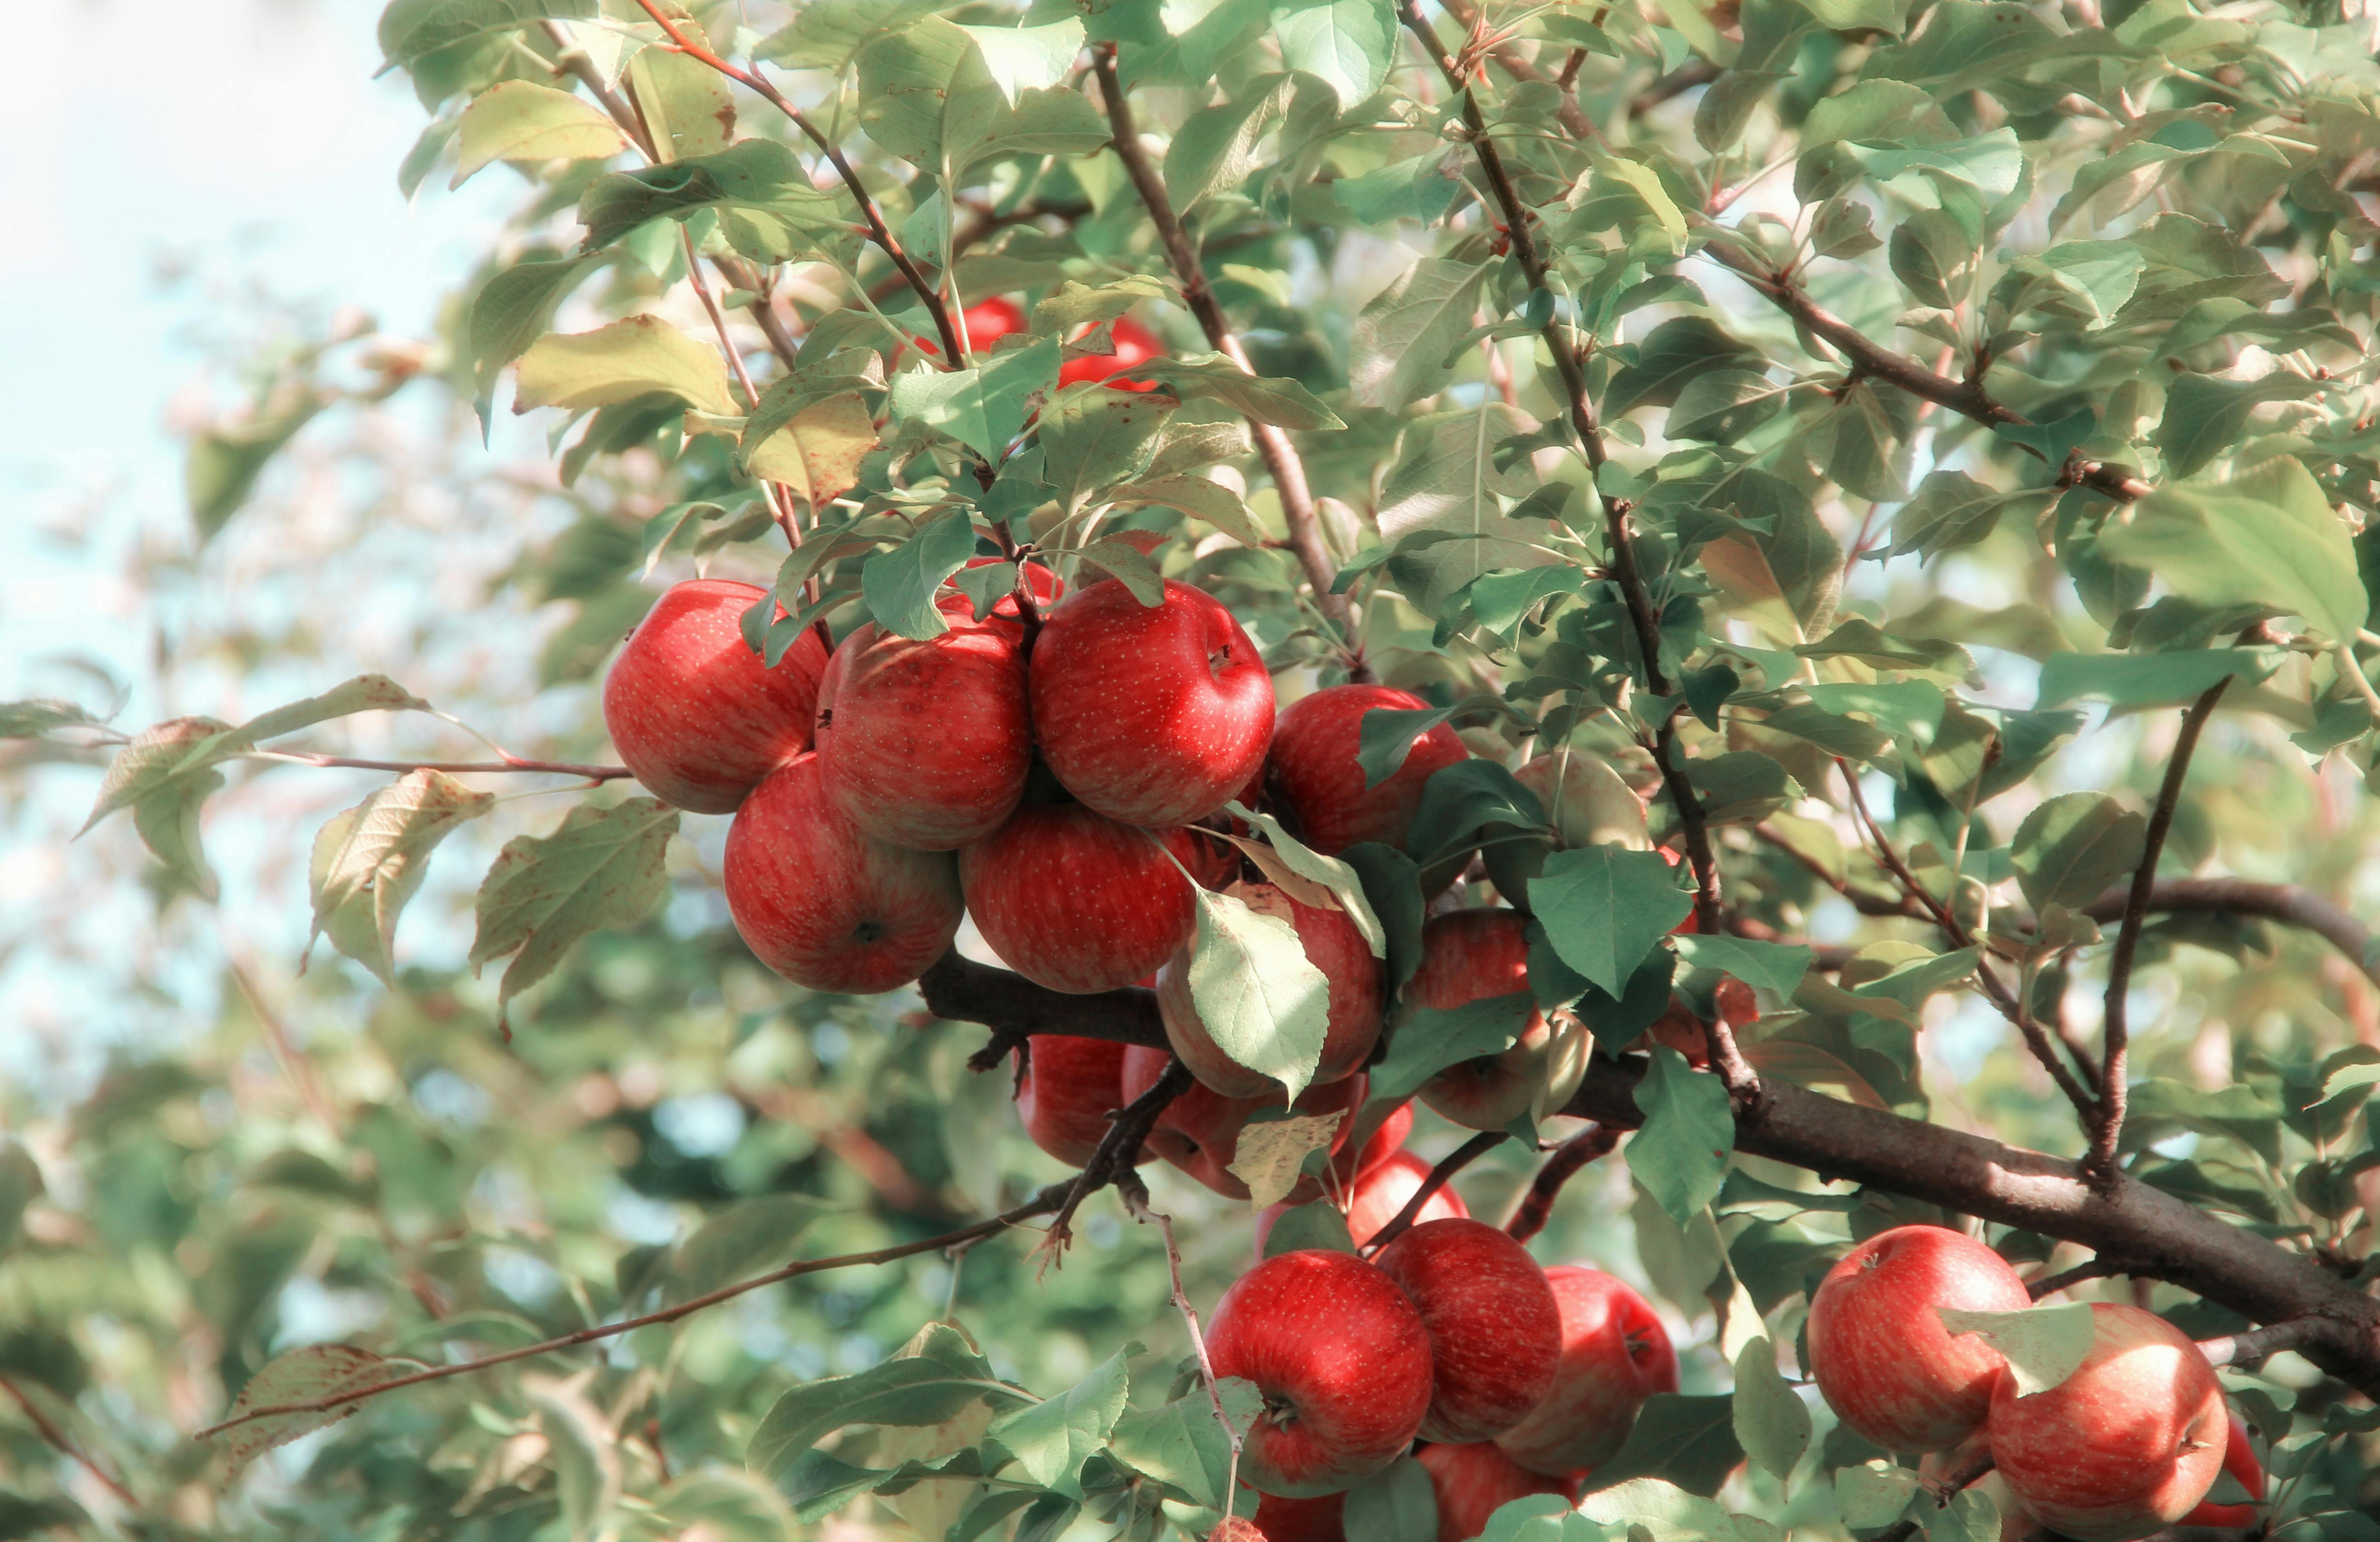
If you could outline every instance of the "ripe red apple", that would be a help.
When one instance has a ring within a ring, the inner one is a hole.
[[[1240,1475],[1261,1493],[1297,1499],[1341,1492],[1394,1463],[1409,1448],[1431,1402],[1432,1353],[1429,1336],[1413,1302],[1380,1270],[1349,1254],[1305,1249],[1269,1259],[1240,1278],[1219,1301],[1205,1333],[1215,1375],[1253,1380],[1264,1396],[1264,1411],[1245,1433]]]
[[[1355,1179],[1347,1195],[1346,1216],[1351,1240],[1360,1248],[1399,1213],[1429,1175],[1433,1164],[1415,1154],[1398,1149],[1383,1161],[1363,1171]],[[1416,1211],[1415,1225],[1443,1219],[1467,1219],[1470,1211],[1451,1185],[1440,1185]],[[1271,1227],[1293,1205],[1285,1200],[1261,1210],[1255,1225],[1255,1245],[1260,1258]]]
[[[1447,1067],[1423,1085],[1420,1100],[1451,1121],[1477,1130],[1500,1130],[1530,1110],[1544,1088],[1548,1108],[1566,1101],[1584,1075],[1590,1044],[1585,1029],[1570,1017],[1552,1024],[1533,1005],[1518,1039],[1509,1050]],[[1441,1010],[1528,990],[1526,921],[1518,912],[1497,907],[1449,912],[1429,919],[1423,931],[1423,960],[1402,994],[1403,1008]]]
[[[1295,930],[1306,957],[1324,976],[1329,996],[1326,1033],[1314,1082],[1331,1082],[1352,1074],[1367,1061],[1378,1040],[1384,1011],[1382,966],[1344,911],[1306,906],[1269,883],[1238,882],[1225,890],[1258,913],[1288,921]],[[1259,1097],[1281,1085],[1272,1078],[1234,1062],[1216,1043],[1197,1013],[1189,982],[1191,948],[1185,943],[1158,974],[1158,1001],[1168,1038],[1175,1052],[1207,1087],[1229,1097]]]
[[[1353,1174],[1356,1176],[1391,1160],[1401,1152],[1412,1128],[1414,1118],[1411,1102],[1399,1104],[1387,1114],[1360,1149],[1354,1160]]]
[[[842,641],[827,670],[819,693],[818,742],[828,794],[850,819],[880,839],[917,850],[953,850],[990,834],[1006,820],[1023,795],[1033,758],[1021,625],[1006,621],[972,622],[965,598],[953,594],[941,604],[952,628],[932,639],[909,639],[864,624]]]
[[[762,963],[792,981],[812,990],[854,994],[878,994],[916,979],[948,949],[964,914],[956,866],[948,855],[899,848],[874,838],[844,817],[824,795],[818,755],[805,752],[771,775],[745,800],[730,828],[724,850],[723,890],[735,927]]]
[[[1303,1499],[1291,1499],[1276,1495],[1262,1495],[1252,1520],[1267,1542],[1347,1542],[1342,1523],[1344,1492]]]
[[[740,617],[768,591],[747,584],[705,579],[676,584],[663,594],[631,634],[606,677],[602,694],[603,720],[620,757],[643,786],[668,804],[697,813],[732,813],[768,773],[811,746],[812,722],[828,651],[813,631],[805,630],[772,670],[744,641]]]
[[[1267,791],[1305,844],[1329,856],[1367,840],[1402,847],[1429,777],[1446,766],[1469,758],[1469,752],[1453,728],[1442,723],[1415,740],[1402,766],[1380,784],[1367,789],[1357,759],[1364,714],[1374,710],[1427,710],[1431,704],[1410,693],[1384,686],[1350,685],[1322,688],[1288,705],[1276,721],[1267,768]]]
[[[1535,757],[1514,771],[1515,779],[1539,797],[1552,834],[1532,838],[1509,826],[1491,827],[1481,855],[1496,891],[1515,908],[1529,910],[1525,884],[1540,873],[1547,857],[1554,852],[1606,844],[1637,851],[1651,850],[1642,802],[1606,759],[1587,750],[1564,746]]]
[[[1545,1476],[1517,1465],[1493,1442],[1429,1444],[1417,1452],[1417,1459],[1429,1474],[1437,1503],[1439,1542],[1469,1542],[1482,1535],[1491,1515],[1504,1504],[1535,1495],[1556,1494],[1572,1503],[1576,1501],[1581,1480],[1567,1476]]]
[[[1129,316],[1114,321],[1110,334],[1114,351],[1109,355],[1087,355],[1066,361],[1061,369],[1057,382],[1060,388],[1084,382],[1103,382],[1109,388],[1138,392],[1155,389],[1158,382],[1118,377],[1122,372],[1150,358],[1162,357],[1167,353],[1160,339]]]
[[[2256,1502],[2263,1500],[2265,1493],[2265,1475],[2244,1424],[2235,1415],[2231,1417],[2220,1471],[2234,1476]],[[2243,1529],[2255,1525],[2259,1503],[2224,1504],[2203,1502],[2180,1521],[2180,1525]]]
[[[1030,330],[1024,310],[1005,297],[994,297],[967,307],[964,312],[964,340],[971,353],[988,353],[999,338]],[[927,354],[940,357],[940,343],[934,338],[920,336],[915,339],[917,346]]]
[[[1560,1313],[1562,1342],[1551,1392],[1524,1420],[1495,1439],[1505,1454],[1532,1473],[1563,1477],[1601,1466],[1623,1448],[1643,1403],[1654,1393],[1677,1391],[1679,1362],[1665,1330],[1648,1303],[1624,1282],[1589,1267],[1561,1266],[1545,1270]]]
[[[1234,1200],[1251,1196],[1244,1181],[1227,1170],[1235,1158],[1241,1130],[1257,1112],[1281,1108],[1280,1090],[1263,1098],[1228,1099],[1195,1084],[1165,1107],[1148,1138],[1146,1148],[1216,1192]],[[1334,1153],[1343,1145],[1354,1112],[1363,1103],[1368,1078],[1359,1075],[1307,1087],[1293,1107],[1304,1116],[1338,1111],[1343,1115],[1330,1147]],[[1171,1051],[1135,1045],[1125,1051],[1122,1093],[1128,1103],[1157,1082],[1172,1058]],[[1287,1197],[1289,1205],[1307,1203],[1319,1196],[1321,1186],[1311,1178],[1302,1178]]]
[[[2228,1415],[2214,1369],[2189,1336],[2152,1313],[2127,1305],[2094,1303],[2094,1345],[2079,1368],[2058,1387],[2020,1397],[2013,1374],[1998,1378],[1991,1400],[1988,1428],[1998,1469],[2021,1504],[2043,1527],[2082,1542],[2129,1542],[2170,1525],[2201,1503],[2224,1464]]]
[[[1937,1226],[1912,1225],[1888,1230],[1855,1247],[1828,1274],[1812,1301],[1807,1327],[1811,1370],[1831,1408],[1861,1437],[1888,1451],[1914,1453],[1945,1450],[1968,1438],[1985,1420],[2005,1359],[1979,1335],[1950,1336],[1936,1310],[2020,1311],[2032,1304],[2024,1283],[1995,1251],[1960,1232]]]
[[[1489,1440],[1518,1425],[1543,1401],[1552,1387],[1561,1343],[1560,1312],[1543,1270],[1521,1245],[1496,1227],[1466,1219],[1446,1219],[1414,1227],[1389,1243],[1374,1262],[1412,1298],[1429,1331],[1435,1364],[1434,1390],[1422,1438],[1455,1443]]]
[[[993,832],[960,853],[959,867],[968,909],[990,948],[1015,971],[1050,990],[1088,994],[1123,987],[1150,974],[1189,938],[1196,923],[1192,886],[1166,852],[1191,867],[1196,855],[1186,831],[1149,831],[1121,824],[1075,803],[1026,804]]]
[[[1119,580],[1107,579],[1077,590],[1050,612],[1034,645],[1030,688],[1032,722],[1044,759],[1062,783],[1087,807],[1124,823],[1160,828],[1180,826],[1211,814],[1235,795],[1264,762],[1271,731],[1273,687],[1259,651],[1220,601],[1187,585],[1167,579],[1160,604],[1144,607]]]
[[[1015,1090],[1014,1100],[1026,1130],[1036,1145],[1056,1160],[1077,1168],[1088,1163],[1110,1127],[1109,1114],[1123,1108],[1122,1070],[1125,1044],[1066,1035],[1031,1035],[1025,1073]]]

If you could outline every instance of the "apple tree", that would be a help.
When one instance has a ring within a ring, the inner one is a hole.
[[[1750,0],[1529,5],[1475,1],[394,0],[378,41],[427,114],[391,197],[501,178],[516,212],[427,339],[343,318],[254,355],[251,398],[192,435],[188,552],[143,574],[178,715],[125,723],[69,690],[0,708],[17,823],[37,837],[54,788],[91,799],[65,867],[118,917],[111,990],[164,1026],[84,1086],[0,1091],[0,1521],[8,1536],[517,1537],[1635,1538],[2379,1537],[2380,943],[2368,929],[2372,775],[2380,82],[2365,0]]]

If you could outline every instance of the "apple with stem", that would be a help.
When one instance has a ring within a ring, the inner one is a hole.
[[[2220,1471],[2233,1476],[2251,1497],[2251,1502],[2229,1504],[2203,1502],[2180,1519],[2180,1525],[2243,1529],[2255,1525],[2257,1512],[2266,1490],[2266,1477],[2246,1427],[2235,1415],[2230,1421]]]
[[[1122,1043],[1068,1035],[1038,1034],[1029,1037],[1024,1071],[1015,1087],[1014,1100],[1026,1131],[1037,1146],[1060,1161],[1077,1169],[1088,1164],[1111,1125],[1110,1116],[1123,1106],[1122,1088],[1123,1060],[1127,1047]]]
[[[1331,1082],[1351,1075],[1367,1061],[1379,1036],[1384,1008],[1382,967],[1351,918],[1342,909],[1307,906],[1270,883],[1239,882],[1225,890],[1256,912],[1291,923],[1308,961],[1322,974],[1328,988],[1327,1026],[1314,1082]],[[1190,986],[1191,949],[1188,943],[1173,954],[1158,975],[1157,992],[1161,1019],[1172,1049],[1204,1086],[1227,1097],[1258,1097],[1281,1084],[1232,1060],[1216,1042],[1199,1016]]]
[[[1186,830],[1156,832],[1118,823],[1078,803],[1027,803],[958,856],[967,908],[990,948],[1014,971],[1049,989],[1072,993],[1095,993],[1128,985],[1149,975],[1191,937],[1196,924],[1196,901],[1184,868],[1194,869],[1199,854]]]
[[[767,667],[743,638],[742,614],[767,599],[767,589],[725,580],[699,579],[675,584],[660,598],[629,637],[606,676],[601,703],[605,724],[622,760],[643,786],[663,801],[694,813],[730,813],[776,768],[811,747],[815,709],[829,654],[814,630],[804,629],[773,669]]]
[[[825,795],[817,753],[797,756],[754,789],[730,826],[724,851],[723,890],[735,925],[757,956],[773,971],[809,990],[854,994],[876,994],[915,980],[948,949],[964,915],[956,865],[949,855],[900,848],[877,839],[847,819]]]
[[[1402,848],[1429,778],[1445,767],[1469,758],[1469,751],[1454,730],[1442,722],[1415,739],[1399,769],[1377,785],[1367,788],[1358,757],[1364,716],[1375,710],[1426,710],[1432,704],[1408,692],[1380,686],[1351,685],[1324,687],[1288,705],[1274,724],[1272,750],[1267,760],[1267,793],[1305,844],[1330,856],[1363,842],[1379,842]]]
[[[2024,1284],[1998,1254],[1963,1233],[1938,1226],[1912,1225],[1888,1230],[1853,1248],[1828,1274],[1811,1301],[1807,1327],[1810,1369],[1827,1401],[1844,1423],[1875,1446],[1904,1454],[1943,1451],[1958,1444],[1983,1424],[2006,1360],[1979,1335],[1951,1336],[1936,1313],[1939,1307],[1991,1312],[2024,1310],[2032,1302]]]
[[[1414,1303],[1383,1271],[1350,1254],[1302,1249],[1267,1260],[1241,1277],[1219,1301],[1205,1331],[1210,1362],[1217,1378],[1241,1377],[1256,1384],[1263,1398],[1263,1411],[1245,1432],[1240,1475],[1261,1493],[1300,1500],[1344,1491],[1405,1455],[1431,1403],[1433,1364],[1430,1337]]]
[[[1641,1407],[1654,1393],[1678,1390],[1678,1360],[1668,1335],[1650,1305],[1627,1284],[1597,1269],[1572,1264],[1545,1270],[1560,1315],[1561,1344],[1551,1391],[1524,1420],[1495,1439],[1506,1455],[1532,1473],[1562,1477],[1597,1468],[1615,1456],[1625,1444]]]
[[[1123,823],[1154,828],[1178,827],[1212,814],[1240,791],[1265,760],[1272,729],[1273,686],[1260,652],[1220,601],[1184,583],[1166,579],[1159,604],[1144,605],[1120,580],[1109,578],[1076,590],[1049,613],[1033,646],[1030,693],[1032,724],[1043,759],[1062,784],[1087,807]]]
[[[1470,1542],[1483,1534],[1491,1516],[1505,1504],[1536,1495],[1553,1494],[1575,1504],[1580,1487],[1578,1478],[1540,1475],[1518,1465],[1493,1442],[1428,1444],[1418,1451],[1417,1459],[1429,1475],[1437,1506],[1437,1542]]]
[[[1491,1439],[1519,1425],[1551,1391],[1561,1345],[1560,1311],[1543,1270],[1521,1245],[1497,1228],[1468,1219],[1444,1219],[1412,1227],[1377,1254],[1374,1262],[1412,1298],[1429,1331],[1435,1365],[1432,1400],[1421,1431],[1424,1439],[1460,1444]]]
[[[1533,1003],[1512,1048],[1446,1067],[1425,1083],[1417,1095],[1426,1105],[1455,1123],[1477,1130],[1500,1130],[1542,1100],[1548,1108],[1565,1102],[1584,1075],[1590,1046],[1585,1028],[1566,1014],[1551,1023]],[[1528,991],[1526,919],[1513,910],[1484,907],[1443,913],[1424,925],[1422,961],[1402,994],[1403,1012],[1455,1009],[1475,1002]]]
[[[2155,1314],[2125,1304],[2093,1303],[2093,1344],[2078,1369],[2057,1386],[2023,1396],[2012,1373],[1998,1378],[1992,1394],[1987,1428],[1998,1471],[2022,1507],[2045,1528],[2081,1542],[2132,1542],[2173,1524],[2202,1503],[2225,1463],[2229,1415],[2214,1369],[2190,1336]]]
[[[1257,1113],[1283,1107],[1278,1084],[1269,1097],[1228,1099],[1195,1083],[1162,1110],[1147,1141],[1146,1148],[1220,1195],[1241,1201],[1251,1197],[1245,1183],[1228,1169],[1235,1159],[1241,1131]],[[1342,1114],[1330,1148],[1334,1154],[1343,1146],[1368,1084],[1368,1077],[1357,1075],[1307,1087],[1292,1106],[1298,1115]],[[1122,1093],[1128,1103],[1156,1083],[1174,1056],[1168,1050],[1135,1045],[1124,1053]],[[1302,1176],[1285,1199],[1291,1205],[1310,1202],[1321,1194],[1319,1183]]]

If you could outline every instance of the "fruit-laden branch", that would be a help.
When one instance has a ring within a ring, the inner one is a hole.
[[[890,228],[876,202],[840,148],[816,127],[807,115],[755,70],[740,69],[691,38],[652,0],[638,0],[638,5],[663,30],[675,49],[756,92],[775,106],[828,158],[859,208],[867,223],[870,240],[890,258],[931,315],[941,342],[946,369],[962,369],[969,353],[962,346],[955,322],[937,286],[929,282]]]
[[[1433,25],[1422,16],[1416,0],[1400,0],[1398,15],[1458,97],[1473,153],[1497,203],[1512,251],[1535,292],[1558,293],[1531,225],[1534,215],[1523,201],[1496,145],[1463,67],[1444,50]],[[1655,724],[1649,748],[1678,814],[1696,885],[1695,912],[1701,932],[1714,937],[1723,931],[1718,871],[1702,805],[1681,762],[1674,728],[1682,702],[1670,702]],[[1658,612],[1636,562],[1625,500],[1599,492],[1610,557],[1610,577],[1621,593],[1643,661],[1645,683],[1655,696],[1669,699],[1676,690],[1661,661],[1661,637]],[[1591,472],[1598,472],[1609,455],[1588,389],[1583,356],[1557,312],[1541,326],[1540,334],[1560,378],[1569,419]],[[1717,1020],[1708,1028],[1711,1061],[1739,1104],[1756,1104],[1759,1079],[1739,1051],[1728,1024]]]
[[[1609,1153],[1617,1145],[1621,1132],[1596,1123],[1560,1145],[1541,1165],[1529,1188],[1524,1192],[1505,1229],[1514,1240],[1525,1243],[1536,1236],[1547,1224],[1559,1194],[1569,1180],[1588,1164]]]
[[[646,1327],[667,1324],[771,1284],[829,1269],[881,1263],[972,1244],[1038,1216],[1051,1213],[1064,1204],[1078,1181],[1046,1185],[1029,1200],[1001,1214],[941,1235],[866,1252],[791,1263],[766,1273],[724,1286],[656,1312],[577,1330],[560,1337],[425,1370],[323,1398],[253,1408],[196,1432],[194,1439],[206,1439],[237,1427],[266,1418],[332,1412],[402,1388],[440,1380],[616,1337]]]
[[[2145,832],[2143,852],[2131,884],[2108,968],[2104,1011],[2103,1059],[2099,1079],[2100,1114],[2085,1169],[2096,1179],[2110,1180],[2118,1171],[2117,1149],[2126,1111],[2129,1037],[2128,1002],[2131,973],[2162,849],[2171,826],[2197,741],[2229,682],[2228,677],[2217,681],[2186,710]]]
[[[1202,261],[1139,138],[1135,119],[1116,71],[1117,46],[1111,42],[1092,44],[1092,64],[1112,134],[1111,143],[1153,224],[1185,302],[1212,348],[1252,375],[1255,370],[1208,283]],[[1371,681],[1349,599],[1332,590],[1338,571],[1323,540],[1315,500],[1299,455],[1284,429],[1250,419],[1251,437],[1279,494],[1291,546],[1312,589],[1317,606],[1338,631],[1352,683]]]
[[[1475,1134],[1434,1167],[1398,1212],[1362,1245],[1367,1255],[1375,1255],[1411,1227],[1424,1206],[1459,1172],[1510,1137],[1503,1131],[1488,1131]]]
[[[1825,1180],[1856,1183],[2094,1249],[2132,1275],[2171,1281],[2262,1324],[2301,1319],[2301,1354],[2367,1395],[2380,1394],[2380,1304],[2316,1263],[2124,1175],[2096,1190],[2072,1161],[1831,1098],[1771,1079],[1758,1116],[1738,1111],[1736,1149],[1813,1171]],[[1075,997],[1047,990],[998,970],[969,965],[944,973],[932,1008],[939,1015],[1026,1032],[1075,1032],[1112,1041],[1162,1047],[1167,1043],[1152,992],[1136,990]],[[1646,1070],[1643,1061],[1597,1058],[1581,1090],[1561,1111],[1617,1129],[1636,1129],[1645,1120],[1633,1097]]]

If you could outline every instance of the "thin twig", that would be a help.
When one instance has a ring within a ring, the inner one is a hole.
[[[1166,1107],[1194,1084],[1193,1073],[1180,1060],[1172,1059],[1155,1083],[1112,1117],[1111,1125],[1090,1160],[1067,1187],[1039,1250],[1053,1259],[1060,1258],[1072,1235],[1070,1222],[1080,1204],[1098,1189],[1135,1169],[1144,1142]]]
[[[80,1466],[128,1506],[138,1510],[140,1503],[130,1490],[90,1455],[79,1448],[36,1402],[7,1376],[0,1374],[0,1390],[5,1390],[20,1407],[43,1440]]]
[[[1112,146],[1151,218],[1185,302],[1211,346],[1249,374],[1256,372],[1208,283],[1201,260],[1141,141],[1128,98],[1118,79],[1114,42],[1094,43],[1091,62],[1112,132]],[[1286,432],[1278,426],[1249,419],[1251,437],[1279,493],[1291,546],[1313,590],[1317,606],[1341,635],[1337,639],[1352,682],[1370,681],[1352,604],[1344,594],[1331,592],[1338,570],[1322,538],[1316,503],[1300,456]]]
[[[963,369],[968,357],[950,311],[935,285],[929,282],[885,222],[880,208],[840,148],[820,131],[808,115],[755,70],[740,69],[692,38],[652,0],[638,0],[638,4],[662,30],[677,50],[755,91],[786,116],[828,158],[862,212],[871,239],[892,261],[930,314],[942,343],[946,369]]]
[[[1460,1171],[1509,1137],[1502,1130],[1477,1133],[1436,1165],[1401,1209],[1363,1245],[1366,1256],[1373,1256],[1411,1227],[1423,1206]]]
[[[1189,1340],[1216,1418],[1226,1435],[1230,1450],[1223,1513],[1228,1521],[1236,1494],[1238,1468],[1245,1434],[1229,1419],[1197,1313],[1190,1301],[1183,1281],[1181,1257],[1170,1215],[1153,1211],[1148,1191],[1135,1171],[1127,1168],[1115,1181],[1119,1196],[1127,1211],[1142,1223],[1159,1226],[1169,1267],[1172,1300],[1184,1319]]]
[[[867,1252],[793,1263],[650,1314],[577,1330],[557,1338],[419,1372],[322,1399],[254,1408],[196,1432],[195,1439],[205,1439],[258,1419],[332,1411],[397,1389],[451,1378],[618,1336],[646,1327],[674,1322],[710,1306],[783,1281],[838,1268],[875,1264],[948,1248],[990,1235],[1061,1207],[1075,1184],[1049,1184],[1028,1201],[997,1216],[942,1235]]]
[[[1562,1143],[1547,1158],[1504,1228],[1514,1240],[1524,1243],[1538,1234],[1547,1224],[1559,1193],[1572,1175],[1616,1147],[1621,1132],[1600,1124],[1590,1124],[1586,1130]]]
[[[2309,1316],[2296,1317],[2238,1334],[2198,1342],[2211,1366],[2253,1366],[2274,1354],[2298,1349],[2319,1341],[2333,1339],[2346,1330],[2345,1325],[2326,1317]]]
[[[2136,868],[2109,965],[2105,1004],[2099,1120],[2086,1170],[2096,1182],[2110,1182],[2117,1172],[2117,1153],[2127,1105],[2128,996],[2134,960],[2160,855],[2174,818],[2190,762],[2201,735],[2230,681],[2227,675],[2203,693],[2185,712],[2146,831],[2143,853]]]
[[[2079,1284],[2121,1272],[2112,1262],[2103,1257],[2095,1257],[2070,1269],[2030,1281],[2026,1284],[2031,1298],[2035,1301]]]
[[[290,762],[325,768],[367,770],[404,773],[424,770],[456,774],[535,773],[568,775],[598,783],[634,776],[627,767],[550,761],[512,758],[496,761],[407,761],[334,756],[290,750],[251,750],[242,758]]]
[[[540,25],[545,33],[561,50],[555,62],[562,71],[577,77],[586,86],[592,97],[650,164],[659,159],[647,124],[630,101],[606,85],[599,69],[560,20],[545,19]]]

